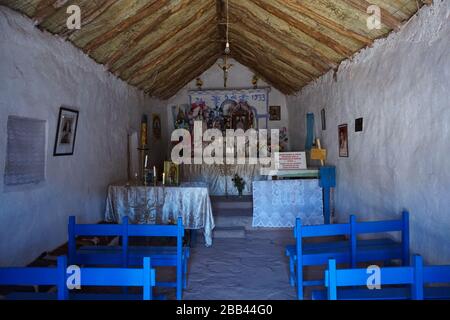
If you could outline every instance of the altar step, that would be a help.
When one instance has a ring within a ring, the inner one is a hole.
[[[246,231],[244,227],[218,227],[216,226],[213,232],[213,239],[235,238],[246,238]]]
[[[216,227],[243,227],[246,229],[250,229],[252,225],[253,213],[252,209],[238,209],[240,210],[232,209],[213,210],[214,219]]]
[[[216,238],[245,238],[246,234],[246,230],[252,229],[253,209],[252,196],[245,196],[241,197],[233,196],[215,196],[211,198],[213,214],[216,228],[215,226],[213,237]]]
[[[252,209],[253,207],[253,203],[252,196],[244,196],[240,197],[236,196],[210,196],[211,200],[213,209],[219,210],[222,209]]]

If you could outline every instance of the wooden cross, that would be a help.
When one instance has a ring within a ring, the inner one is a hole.
[[[315,148],[311,149],[311,160],[320,160],[321,164],[321,166],[324,166],[324,161],[326,160],[327,154],[326,149],[322,149],[321,146],[320,139],[316,139],[316,144],[317,148]]]

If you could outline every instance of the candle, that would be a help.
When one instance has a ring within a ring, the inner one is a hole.
[[[162,183],[164,186],[165,182],[165,173],[163,173],[162,178]]]
[[[147,168],[148,155],[145,156],[145,161],[144,168]]]
[[[156,168],[157,167],[153,166],[153,174],[155,180],[156,178]]]

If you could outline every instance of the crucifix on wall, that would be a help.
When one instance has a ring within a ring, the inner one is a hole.
[[[219,62],[218,66],[223,70],[224,75],[224,88],[228,87],[227,86],[228,73],[230,69],[233,65],[234,64],[229,64],[227,59],[228,57],[226,54],[223,59],[223,63],[221,65]]]

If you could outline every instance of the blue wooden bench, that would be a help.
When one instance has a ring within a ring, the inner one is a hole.
[[[130,287],[142,287],[143,291],[142,295],[130,294],[99,294],[77,293],[75,288],[69,292],[66,284],[67,278],[67,258],[63,256],[58,257],[57,267],[38,267],[0,268],[0,285],[18,286],[33,285],[37,285],[56,286],[56,293],[28,292],[14,292],[6,296],[6,299],[13,300],[104,300],[153,300],[152,288],[155,286],[155,270],[151,268],[151,261],[149,257],[143,257],[143,268],[80,268],[80,282],[81,288],[88,286],[94,286],[99,287],[104,286],[111,287],[115,286]]]
[[[324,273],[326,290],[314,290],[311,297],[315,300],[404,300],[408,299],[419,300],[428,299],[432,300],[443,299],[450,299],[450,266],[423,266],[423,260],[421,256],[415,255],[411,266],[393,267],[380,268],[380,289],[367,289],[367,282],[369,275],[366,269],[337,269],[335,260],[331,259],[328,264],[328,268]],[[448,286],[428,286],[426,285],[444,284]]]
[[[183,246],[183,242],[184,230],[181,217],[178,218],[177,225],[137,225],[128,223],[128,217],[124,217],[121,224],[77,224],[74,216],[69,217],[69,238],[68,242],[69,250],[69,263],[72,264],[92,266],[100,266],[104,265],[125,267],[142,265],[143,256],[152,258],[152,266],[156,267],[167,266],[176,266],[176,282],[156,282],[156,286],[175,287],[177,299],[181,301],[182,295],[182,290],[187,284],[187,264],[190,253],[188,248]],[[79,248],[76,247],[76,236],[117,236],[121,238],[121,246],[83,246]],[[176,246],[129,246],[129,237],[173,237],[178,240]]]
[[[356,222],[355,216],[350,216],[350,223],[326,225],[302,226],[300,218],[296,220],[296,225],[294,229],[295,245],[287,245],[285,254],[289,257],[290,279],[290,284],[297,287],[297,299],[304,299],[304,286],[323,286],[325,280],[303,280],[303,266],[311,266],[326,265],[329,259],[334,259],[339,263],[346,263],[354,267],[360,262],[379,261],[387,261],[401,258],[403,265],[407,265],[409,261],[409,213],[404,211],[400,220],[367,222]],[[358,235],[367,234],[387,233],[388,232],[402,232],[402,241],[398,242],[385,237],[377,239],[359,239]],[[320,238],[322,237],[332,237],[322,242],[302,242],[307,238]],[[337,241],[336,237],[345,238]]]

